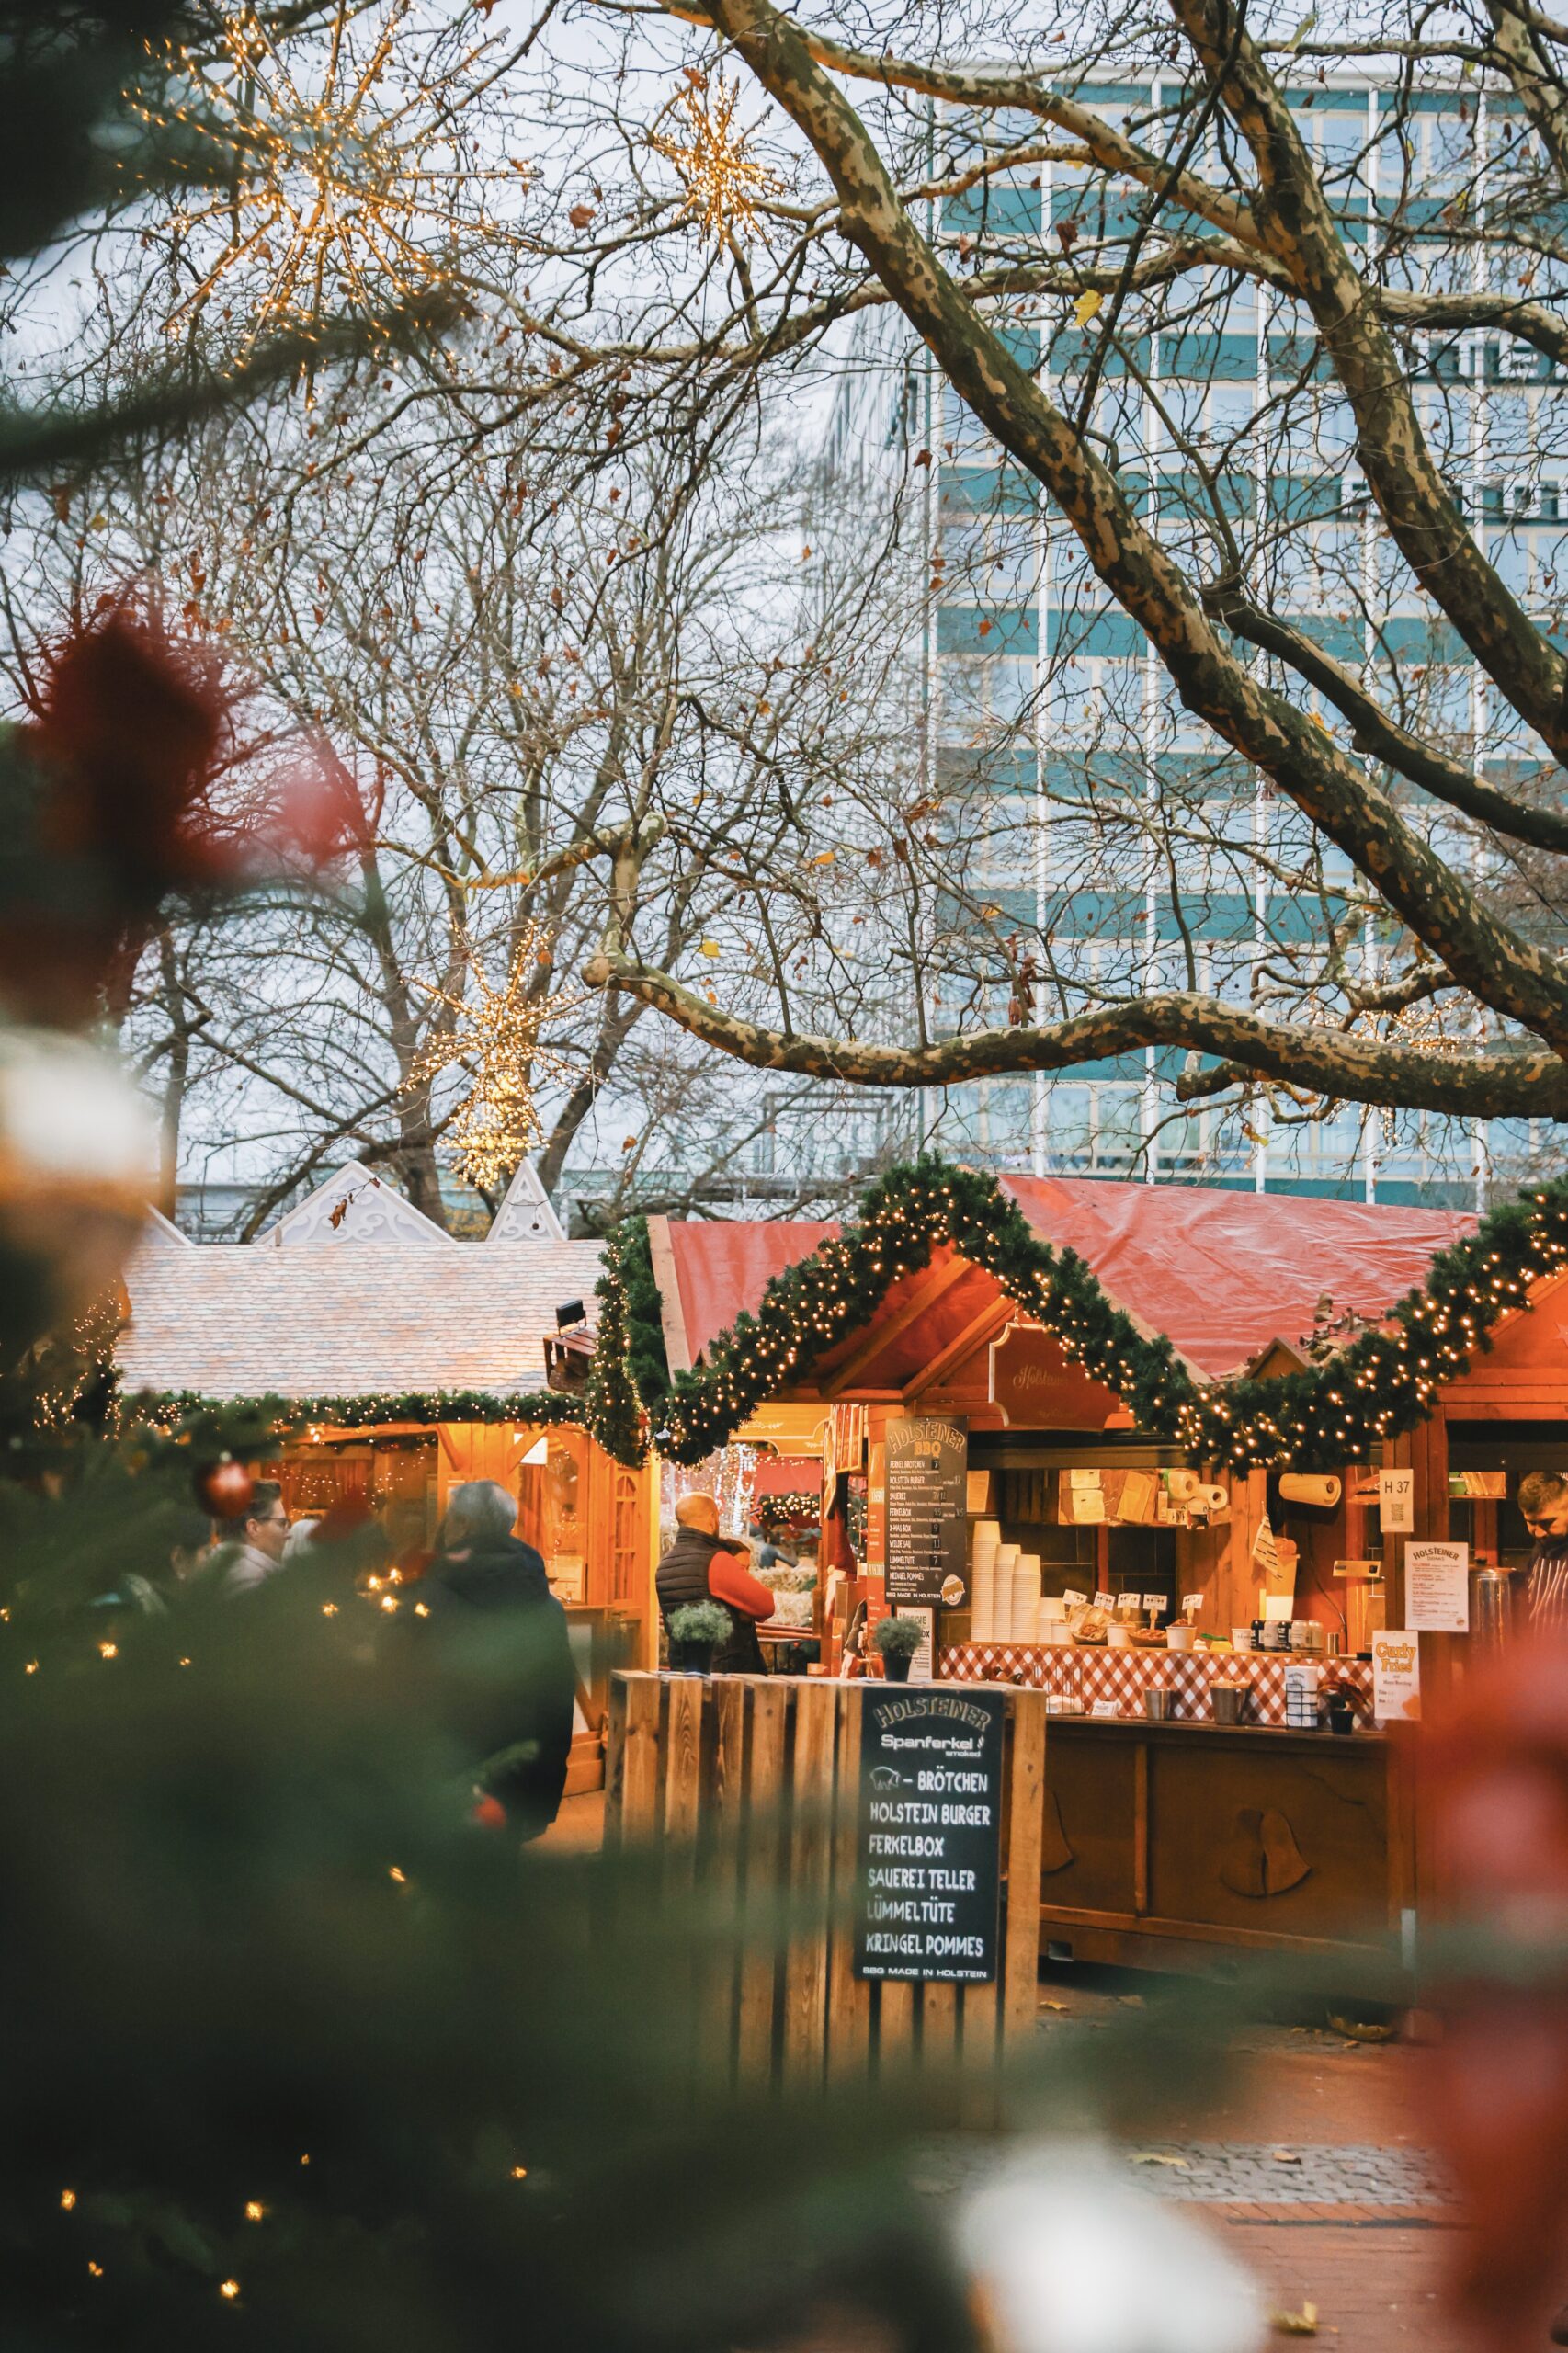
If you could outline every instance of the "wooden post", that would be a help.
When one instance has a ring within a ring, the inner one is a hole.
[[[708,2013],[699,2039],[710,2063],[744,2087],[764,2084],[798,2092],[863,2078],[881,2066],[915,2062],[926,2071],[991,2069],[1034,2031],[1038,1962],[1046,1724],[1044,1694],[1006,1688],[1003,1766],[1003,1907],[996,1982],[986,1984],[858,1980],[853,1966],[864,1683],[803,1677],[693,1677],[620,1672],[612,1678],[607,1827],[610,1843],[662,1842],[661,1902],[698,1909],[715,1925],[700,1971]],[[777,1927],[781,1914],[789,1923],[781,1950]]]

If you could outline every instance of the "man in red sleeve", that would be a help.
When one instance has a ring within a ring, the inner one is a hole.
[[[765,1669],[755,1624],[772,1616],[776,1600],[771,1591],[750,1574],[744,1545],[720,1545],[718,1506],[711,1494],[696,1493],[683,1497],[676,1506],[677,1535],[658,1566],[655,1583],[662,1617],[666,1627],[673,1610],[699,1601],[713,1600],[729,1610],[733,1631],[714,1658],[714,1671],[727,1673],[763,1673]]]

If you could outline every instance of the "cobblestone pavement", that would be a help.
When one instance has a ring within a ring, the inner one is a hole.
[[[1327,2146],[1162,2141],[1128,2152],[1126,2161],[1143,2188],[1162,2197],[1218,2204],[1281,2208],[1319,2205],[1437,2210],[1450,2206],[1451,2196],[1432,2161],[1419,2151],[1352,2142]]]

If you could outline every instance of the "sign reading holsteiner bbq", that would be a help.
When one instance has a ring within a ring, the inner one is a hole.
[[[963,1606],[967,1592],[967,1423],[950,1416],[919,1415],[888,1423],[886,1434],[886,1578],[888,1600],[951,1608]]]
[[[1001,1693],[931,1687],[881,1691],[868,1684],[863,1699],[858,1861],[858,1904],[854,1970],[860,1978],[988,1983],[997,1975],[1004,1697]]]

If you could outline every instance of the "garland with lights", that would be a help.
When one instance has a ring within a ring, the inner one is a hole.
[[[191,1391],[127,1398],[122,1408],[125,1422],[149,1424],[164,1439],[189,1445],[194,1455],[226,1450],[237,1456],[273,1452],[288,1438],[310,1427],[363,1428],[383,1423],[505,1423],[531,1427],[572,1426],[585,1429],[607,1452],[628,1468],[639,1467],[647,1457],[646,1415],[632,1375],[628,1284],[619,1233],[608,1239],[604,1271],[596,1288],[601,1306],[595,1352],[585,1384],[580,1392],[383,1391],[302,1398],[276,1396],[214,1401]]]
[[[647,1218],[641,1215],[626,1220],[616,1232],[620,1277],[624,1286],[628,1321],[630,1373],[643,1405],[651,1412],[657,1410],[669,1391],[670,1378],[664,1332],[661,1297],[653,1272]]]
[[[744,1312],[707,1347],[701,1370],[667,1374],[645,1222],[632,1220],[611,1237],[597,1293],[602,1308],[592,1369],[580,1393],[450,1392],[234,1401],[223,1413],[258,1417],[278,1437],[309,1424],[358,1428],[382,1422],[508,1422],[526,1427],[576,1425],[628,1468],[645,1461],[649,1444],[676,1462],[693,1464],[727,1443],[758,1404],[810,1373],[832,1348],[868,1323],[893,1282],[926,1267],[937,1245],[949,1244],[1056,1337],[1065,1355],[1125,1404],[1139,1429],[1234,1472],[1287,1464],[1312,1471],[1371,1460],[1378,1446],[1426,1419],[1438,1387],[1463,1373],[1504,1314],[1528,1307],[1533,1284],[1568,1267],[1568,1179],[1559,1179],[1491,1212],[1475,1233],[1436,1256],[1428,1277],[1335,1356],[1278,1379],[1197,1382],[1165,1336],[1142,1334],[1077,1254],[1043,1242],[994,1177],[929,1158],[888,1173],[865,1198],[860,1219],[767,1283],[756,1315]],[[212,1403],[188,1395],[157,1400],[158,1422],[213,1415]]]
[[[1568,1180],[1558,1180],[1490,1213],[1475,1234],[1436,1256],[1428,1278],[1337,1356],[1280,1379],[1198,1383],[1165,1336],[1145,1336],[1108,1297],[1083,1258],[1043,1242],[993,1177],[928,1158],[888,1173],[866,1197],[860,1221],[768,1282],[756,1314],[744,1313],[707,1347],[701,1371],[676,1373],[655,1421],[658,1451],[689,1464],[725,1443],[756,1407],[790,1382],[804,1379],[834,1347],[867,1324],[892,1283],[926,1266],[937,1244],[949,1244],[1055,1336],[1065,1355],[1127,1404],[1140,1430],[1179,1444],[1197,1459],[1239,1471],[1286,1463],[1314,1470],[1370,1458],[1378,1445],[1426,1419],[1438,1386],[1461,1375],[1502,1316],[1527,1305],[1533,1284],[1568,1267]]]

